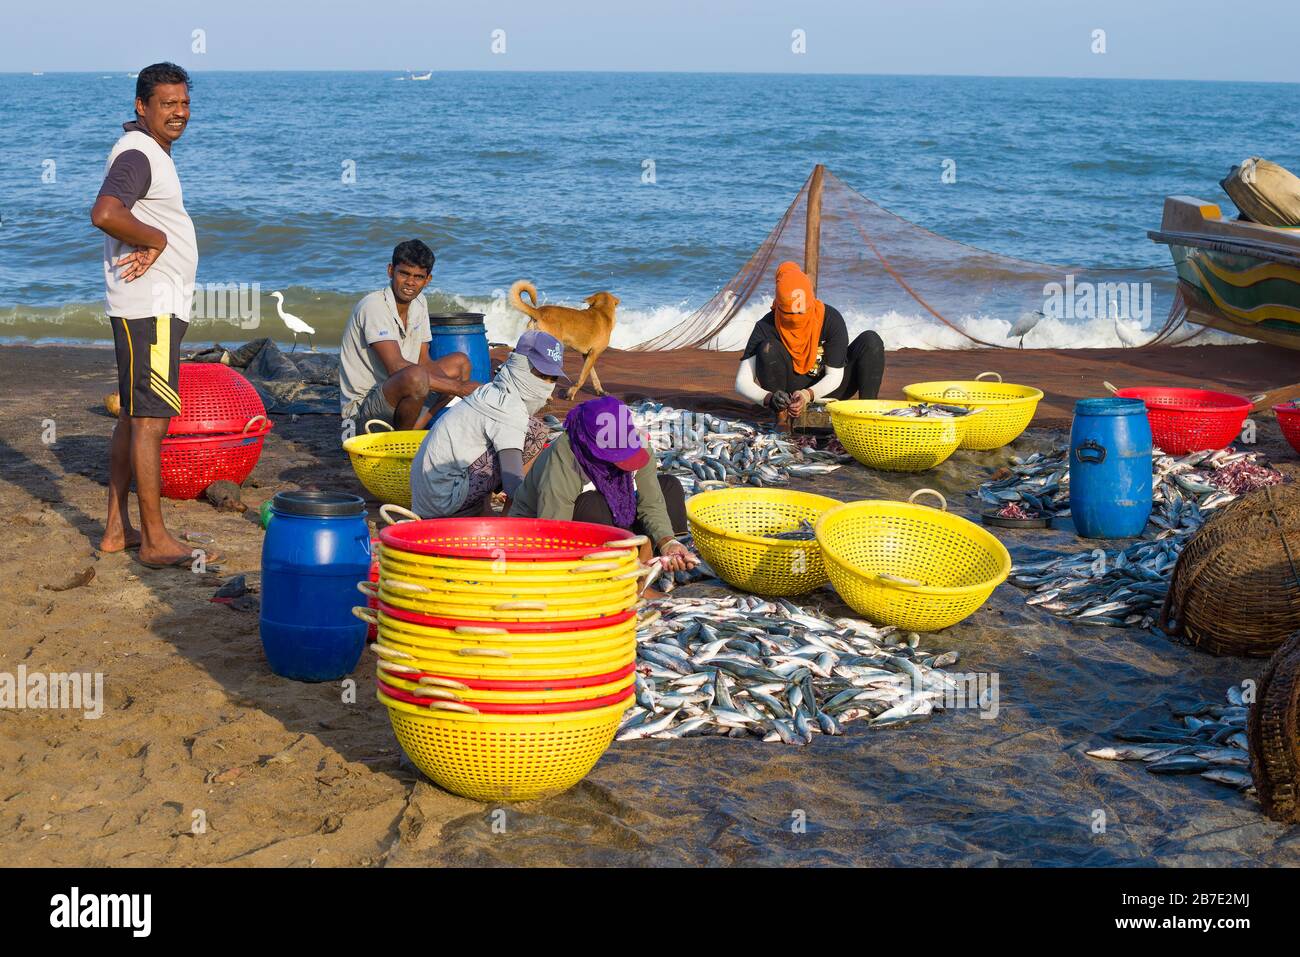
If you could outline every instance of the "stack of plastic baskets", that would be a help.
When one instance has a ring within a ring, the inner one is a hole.
[[[377,624],[378,698],[387,707],[398,742],[420,771],[449,791],[481,801],[526,800],[558,794],[583,779],[608,747],[634,694],[638,590],[643,571],[637,553],[642,540],[610,526],[569,522],[501,518],[412,520],[385,528],[380,535],[378,583],[360,582],[360,591],[377,599],[377,608],[357,607],[358,616]]]
[[[167,435],[162,439],[161,460],[162,495],[175,499],[195,499],[211,484],[222,479],[240,485],[248,478],[260,457],[265,437],[272,427],[260,397],[250,383],[237,371],[219,363],[182,363],[179,368],[179,393],[182,411],[170,420]]]

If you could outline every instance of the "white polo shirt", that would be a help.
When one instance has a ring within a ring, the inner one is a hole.
[[[396,342],[403,358],[412,363],[418,363],[423,344],[431,340],[428,309],[422,294],[410,303],[405,326],[400,319],[391,285],[365,296],[354,309],[345,328],[340,345],[339,375],[342,417],[350,417],[359,403],[375,386],[388,378],[387,369],[370,345],[384,341]]]

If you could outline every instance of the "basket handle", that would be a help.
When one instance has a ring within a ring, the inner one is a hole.
[[[377,419],[368,419],[363,427],[367,435],[372,433],[371,425],[379,425],[384,427],[388,431],[394,431],[393,425],[383,420]]]
[[[466,647],[457,649],[456,653],[461,656],[470,657],[480,657],[511,658],[512,656],[508,650],[502,649]]]
[[[461,700],[460,696],[449,690],[432,687],[423,686],[417,688],[407,689],[409,694],[420,697],[434,700],[451,701],[459,702]]]
[[[569,572],[574,574],[595,571],[606,571],[615,570],[619,567],[619,563],[613,562],[608,562],[604,563],[592,564],[585,567],[569,569]]]
[[[1120,390],[1115,386],[1108,381],[1103,380],[1103,385],[1109,392],[1113,394],[1117,394]]]
[[[265,422],[268,421],[266,415],[262,414],[258,414],[248,420],[243,430],[243,433],[247,433],[252,426],[260,420]]]
[[[946,399],[953,394],[963,397],[969,397],[969,393],[965,390],[957,386],[950,386],[944,390],[941,397]]]
[[[403,592],[410,594],[427,594],[431,590],[422,585],[395,579],[391,580],[386,579],[382,583],[382,587],[390,591]]]
[[[480,714],[479,710],[462,702],[431,700],[427,706],[431,709],[453,711],[476,715]]]
[[[437,676],[432,676],[426,675],[418,679],[418,683],[422,685],[442,687],[456,690],[465,691],[470,690],[468,685],[453,679]]]
[[[458,625],[453,629],[457,634],[472,635],[497,635],[510,633],[506,629],[487,626]]]
[[[597,560],[595,561],[607,560],[613,558],[627,558],[627,552],[620,550],[600,550],[585,554],[581,560],[586,561]]]
[[[975,377],[975,381],[982,381],[985,376],[995,376],[998,383],[1002,383],[1003,379],[999,373],[989,371],[991,372],[983,372]]]
[[[376,610],[363,606],[353,606],[351,610],[353,615],[359,619],[371,625],[379,625],[378,616]]]
[[[917,497],[927,493],[938,498],[941,504],[940,510],[947,512],[947,501],[943,494],[934,489],[926,488],[915,490],[908,498],[908,504],[914,504]]]
[[[398,524],[405,521],[417,521],[421,520],[419,515],[410,510],[396,504],[386,503],[379,508],[380,515],[388,525]],[[397,514],[400,518],[392,518]]]
[[[396,649],[390,648],[377,642],[370,645],[377,655],[382,658],[388,658],[400,660],[414,660],[415,656],[409,654]]]
[[[876,577],[881,580],[897,584],[916,587],[923,587],[923,583],[919,581],[901,576],[897,576],[885,573],[877,573]]]
[[[645,535],[638,535],[627,538],[614,540],[605,542],[603,548],[635,547],[639,547],[649,542],[649,538]]]
[[[419,674],[421,669],[396,663],[381,658],[377,663],[378,669],[391,672],[397,674]]]
[[[378,583],[366,580],[357,582],[357,590],[362,594],[371,598],[377,597],[378,593]]]
[[[548,607],[547,602],[540,600],[515,600],[501,603],[494,606],[494,610],[499,611],[545,611]]]

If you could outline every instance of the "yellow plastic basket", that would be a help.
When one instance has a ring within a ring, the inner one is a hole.
[[[412,596],[437,596],[437,600],[448,601],[467,600],[472,597],[480,604],[503,600],[541,598],[557,602],[597,601],[622,597],[631,589],[634,594],[638,582],[646,570],[635,568],[604,579],[567,579],[560,582],[540,582],[525,580],[506,574],[472,582],[412,573],[405,567],[399,567],[380,558],[380,579],[394,590],[409,590]]]
[[[416,656],[437,652],[463,657],[471,653],[465,649],[499,649],[515,657],[532,658],[536,656],[550,656],[562,661],[577,660],[578,656],[591,657],[605,657],[627,647],[627,642],[633,640],[635,633],[635,621],[609,628],[591,629],[592,638],[573,638],[551,641],[549,635],[512,633],[506,634],[459,634],[446,638],[418,632],[419,626],[397,620],[378,611],[379,635],[385,642]]]
[[[817,537],[822,546],[831,583],[847,604],[873,623],[915,631],[936,631],[957,623],[976,611],[1010,574],[1011,558],[1002,543],[985,529],[946,511],[946,501],[940,493],[925,488],[914,493],[907,503],[869,500],[847,504],[827,512],[817,525]],[[942,510],[911,503],[922,493],[935,494],[943,503]]]
[[[450,651],[401,642],[399,637],[381,628],[378,642],[371,647],[377,656],[396,667],[388,670],[400,674],[409,668],[446,676],[505,680],[516,678],[526,680],[581,678],[613,672],[635,660],[636,643],[634,638],[590,651],[570,649],[567,653],[546,654],[501,647],[467,645]]]
[[[552,715],[473,715],[450,712],[436,712],[398,701],[377,691],[378,700],[387,707],[397,741],[414,764],[435,783],[458,795],[485,802],[529,800],[552,796],[566,790],[584,778],[610,745],[630,701],[592,710]]]
[[[974,413],[970,416],[907,418],[883,414],[891,410],[912,406],[911,402],[883,400],[846,400],[827,404],[836,436],[847,451],[865,466],[886,471],[917,472],[933,468],[946,460],[959,445],[971,419],[983,413]]]
[[[354,608],[354,614],[372,624],[383,624],[386,628],[406,634],[401,640],[417,644],[425,642],[478,643],[488,642],[506,647],[516,645],[546,647],[578,648],[635,633],[638,621],[635,615],[624,621],[587,629],[526,632],[510,632],[497,623],[483,622],[450,628],[407,621],[387,614],[382,609]]]
[[[568,689],[519,690],[457,689],[407,679],[383,669],[376,669],[377,676],[390,686],[412,692],[435,692],[440,699],[454,701],[517,703],[559,703],[580,702],[624,692],[631,688],[635,682],[635,673],[604,684]]]
[[[391,431],[391,427],[379,420],[371,420],[366,423],[367,430],[374,424],[384,425],[390,431],[358,435],[346,440],[343,444],[357,478],[372,496],[381,502],[409,508],[411,504],[410,487],[411,464],[420,445],[428,434],[426,430]]]
[[[803,519],[814,524],[825,511],[841,504],[835,499],[804,492],[763,488],[738,488],[709,491],[693,495],[687,502],[687,518],[696,548],[721,579],[734,587],[761,595],[780,596],[803,594],[828,582],[819,544],[815,540],[791,541],[767,538],[763,535],[795,529]]]
[[[583,597],[550,599],[526,598],[508,599],[492,595],[478,602],[439,600],[439,596],[409,592],[405,587],[381,580],[379,584],[379,599],[394,607],[430,616],[504,622],[563,621],[585,620],[619,614],[632,608],[638,600],[635,581],[628,581],[623,595],[604,596],[592,601]]]
[[[961,448],[973,450],[991,450],[1010,443],[1028,427],[1044,394],[1035,387],[1003,383],[1000,374],[986,371],[972,380],[937,381],[917,383],[904,387],[903,392],[908,398],[917,401],[936,402],[984,410],[977,419],[973,417],[960,444]],[[986,376],[996,377],[996,382],[982,381]]]
[[[392,548],[381,543],[379,549],[380,558],[427,570],[427,574],[443,576],[469,582],[483,581],[485,576],[506,575],[512,579],[549,581],[571,576],[575,580],[602,580],[619,573],[639,568],[639,558],[637,548],[627,548],[603,550],[590,559],[555,561],[523,561],[512,559],[493,561],[425,555]]]

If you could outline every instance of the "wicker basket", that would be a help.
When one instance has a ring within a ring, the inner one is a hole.
[[[1300,629],[1300,500],[1286,487],[1272,487],[1247,496],[1216,513],[1188,542],[1177,561],[1160,617],[1160,627],[1172,636],[1183,638],[1194,646],[1211,654],[1261,658],[1271,656],[1290,635]]]
[[[1248,736],[1252,776],[1264,812],[1272,819],[1286,823],[1300,823],[1300,632],[1275,653],[1258,687],[1256,700],[1249,713]]]

